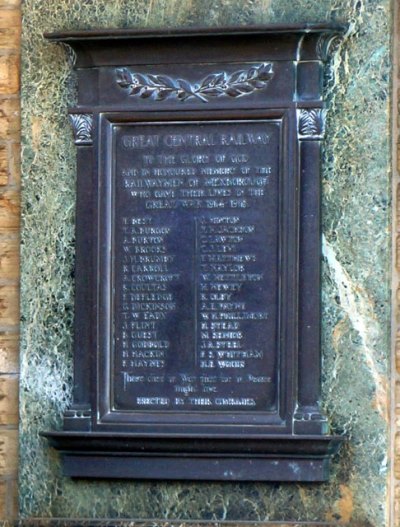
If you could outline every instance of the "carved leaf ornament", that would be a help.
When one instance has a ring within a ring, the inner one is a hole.
[[[75,143],[79,145],[82,144],[89,144],[92,142],[93,116],[92,114],[70,114],[69,118],[73,128]]]
[[[324,133],[324,129],[325,111],[321,109],[302,109],[299,113],[299,132],[300,136],[307,137],[321,137]]]
[[[240,97],[261,89],[265,88],[273,76],[273,63],[264,63],[245,70],[239,70],[231,74],[224,72],[213,73],[207,76],[198,83],[193,84],[184,79],[175,79],[166,75],[161,75],[134,73],[125,68],[116,69],[117,77],[117,82],[120,87],[129,90],[129,95],[161,101],[173,96],[183,102],[190,98],[195,98],[207,103],[209,99],[225,95],[231,97]]]

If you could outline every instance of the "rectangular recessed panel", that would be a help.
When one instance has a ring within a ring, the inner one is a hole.
[[[112,125],[113,155],[113,310],[112,378],[111,387],[112,409],[118,411],[247,412],[276,412],[278,408],[279,350],[280,241],[279,237],[281,120],[194,122],[159,124],[116,124]]]

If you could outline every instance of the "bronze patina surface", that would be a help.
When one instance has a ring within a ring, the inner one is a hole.
[[[75,52],[78,77],[78,105],[69,111],[78,153],[74,405],[65,412],[64,432],[45,432],[52,445],[62,451],[65,474],[74,477],[217,480],[324,481],[328,476],[329,459],[343,438],[328,435],[327,420],[320,408],[320,151],[324,133],[325,109],[322,94],[324,65],[344,29],[338,25],[295,25],[230,29],[165,32],[111,30],[47,34],[50,40],[69,44]]]

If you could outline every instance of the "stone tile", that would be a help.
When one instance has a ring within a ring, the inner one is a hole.
[[[0,279],[17,280],[19,277],[19,239],[16,237],[12,239],[4,240],[0,239]],[[2,323],[0,319],[0,327]]]
[[[395,499],[394,508],[394,527],[400,527],[400,484],[398,483],[395,488],[394,499]]]
[[[8,515],[7,501],[8,487],[7,480],[1,480],[0,478],[0,522],[6,519]]]
[[[395,467],[394,474],[396,479],[400,479],[400,432],[396,434],[395,439],[394,447],[395,459]]]
[[[0,0],[0,9],[6,9],[13,8],[17,8],[21,6],[21,0]]]
[[[6,476],[16,477],[18,465],[18,430],[8,430],[0,429],[0,478]]]
[[[10,9],[4,10],[0,9],[0,50],[14,50],[19,52],[20,39],[21,19],[21,14],[19,10],[15,9]]]
[[[21,151],[19,143],[11,143],[9,146],[10,149],[9,154],[9,161],[8,165],[9,173],[9,184],[19,186],[20,184],[21,162]]]
[[[0,94],[5,95],[18,94],[20,85],[19,78],[19,74],[20,60],[18,54],[13,54],[9,55],[0,55]]]
[[[12,190],[7,190],[0,193],[0,229],[7,229],[18,230],[20,223],[20,195],[18,191]]]
[[[0,325],[9,326],[17,325],[19,322],[19,285],[4,285],[0,287]]]
[[[18,375],[0,375],[0,425],[18,425]]]
[[[17,518],[19,513],[18,486],[18,480],[17,478],[11,479],[7,481],[7,494],[6,498],[7,512],[7,518],[11,520]]]
[[[397,214],[396,219],[398,225],[400,228],[400,206],[399,202],[400,198],[400,184],[398,184],[396,188],[396,205],[397,209],[396,210]],[[400,141],[397,145],[396,149],[397,155],[397,163],[398,171],[400,171]]]
[[[0,100],[0,137],[19,142],[20,138],[20,101],[16,98],[9,99]],[[1,79],[0,81],[0,87],[1,85]]]
[[[397,414],[400,414],[400,381],[397,381],[395,384],[395,392],[396,410]]]
[[[396,149],[397,157],[396,155],[396,160],[397,170],[400,171],[400,143],[398,143]],[[398,185],[397,190],[398,194],[400,191],[399,189],[400,185]],[[397,198],[397,206],[399,207],[398,195]],[[400,126],[400,123],[399,124]]]
[[[3,186],[8,184],[9,171],[9,164],[8,145],[0,145],[0,186]]]
[[[397,373],[399,373],[400,375],[400,338],[397,338],[395,344],[395,361]]]
[[[19,334],[0,334],[0,374],[11,373],[18,373],[19,369]]]

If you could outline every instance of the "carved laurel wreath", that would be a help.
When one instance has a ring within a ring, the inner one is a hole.
[[[120,68],[116,70],[117,76],[117,82],[120,87],[129,90],[129,95],[161,101],[173,96],[182,102],[193,97],[197,98],[203,102],[208,102],[209,98],[225,95],[232,97],[238,97],[249,94],[257,90],[265,88],[274,74],[272,63],[263,63],[245,70],[240,70],[230,74],[223,72],[214,73],[207,76],[198,83],[193,84],[184,79],[174,79],[170,76],[136,73],[130,71],[126,68]]]

